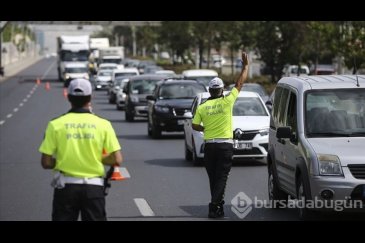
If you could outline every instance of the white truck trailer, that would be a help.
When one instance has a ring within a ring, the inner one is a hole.
[[[85,63],[86,67],[88,64],[90,52],[90,39],[88,35],[79,35],[77,36],[61,36],[57,37],[58,59],[58,72],[59,80],[65,81],[64,80],[65,64],[69,62],[80,62]]]

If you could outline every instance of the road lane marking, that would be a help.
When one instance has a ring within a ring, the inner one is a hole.
[[[41,80],[43,80],[49,72],[53,66],[56,62],[58,60],[55,60],[46,71],[42,77],[41,76]]]
[[[130,175],[127,169],[128,168],[122,167],[120,167],[120,172],[122,176],[122,177],[126,178],[130,178]]]
[[[135,198],[134,201],[136,204],[142,216],[150,217],[151,216],[155,216],[154,212],[152,210],[145,199],[143,198]]]
[[[32,89],[30,91],[28,95],[24,98],[22,103],[19,104],[19,107],[22,107],[28,100],[32,95],[38,87],[38,85],[34,85]],[[55,60],[49,67],[46,71],[41,78],[42,80],[48,74],[56,62]],[[11,118],[13,115],[14,114],[9,114],[5,117],[7,118]],[[14,108],[13,111],[16,112],[20,109],[18,108]],[[6,122],[3,120],[1,122],[0,120],[0,125],[2,125]],[[128,172],[127,170],[126,172],[127,178],[129,178],[130,177]],[[128,175],[129,177],[127,177]]]

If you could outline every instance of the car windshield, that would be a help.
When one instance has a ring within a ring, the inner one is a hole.
[[[233,116],[268,116],[264,106],[258,97],[238,97],[234,105],[233,110]]]
[[[65,50],[61,52],[61,57],[60,57],[62,61],[88,61],[88,57],[89,53],[88,51],[80,51],[76,52],[66,51]]]
[[[156,83],[161,80],[134,80],[131,87],[132,87],[132,93],[135,94],[152,94],[155,88]]]
[[[305,122],[307,136],[312,137],[332,137],[365,136],[365,88],[360,89],[332,90],[321,90],[309,92],[306,95],[305,109],[306,113]]]
[[[198,93],[205,92],[205,88],[201,85],[196,83],[179,83],[177,84],[167,84],[162,86],[159,92],[159,97],[162,99],[187,99],[185,98],[191,99],[195,97]]]
[[[122,78],[126,77],[138,75],[134,72],[130,72],[130,73],[125,72],[123,73],[115,73],[115,78],[117,78],[124,77]]]
[[[122,62],[122,60],[118,58],[114,59],[112,58],[104,58],[106,59],[102,59],[102,63],[110,63],[121,64]]]
[[[99,72],[98,76],[102,76],[103,77],[108,76],[106,77],[111,76],[112,72],[108,71],[102,71],[100,72]]]

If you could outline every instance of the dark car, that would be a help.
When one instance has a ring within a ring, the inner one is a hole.
[[[195,80],[185,80],[172,79],[159,82],[156,86],[154,94],[147,96],[148,101],[148,135],[154,138],[159,138],[162,131],[172,132],[179,131],[183,131],[183,125],[186,118],[184,115],[186,112],[190,111],[193,100],[198,93],[205,92],[207,91],[204,85]]]
[[[125,119],[128,121],[133,121],[135,117],[147,117],[147,103],[146,96],[153,94],[157,82],[165,79],[168,77],[161,75],[140,75],[138,76],[131,77],[127,85],[124,86],[123,91],[126,95],[125,108]]]

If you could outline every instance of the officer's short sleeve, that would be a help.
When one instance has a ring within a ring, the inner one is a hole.
[[[104,150],[105,148],[108,153],[114,152],[121,149],[119,142],[117,138],[114,130],[110,122],[107,122],[106,127],[106,134],[104,144]]]
[[[56,142],[55,131],[53,126],[51,122],[49,122],[47,127],[43,141],[39,148],[39,152],[49,155],[53,155],[56,151]]]
[[[194,124],[200,125],[201,121],[201,118],[200,111],[199,107],[198,107],[192,121],[193,125]]]
[[[239,93],[236,87],[233,87],[230,93],[225,98],[228,102],[233,104],[237,98]]]

